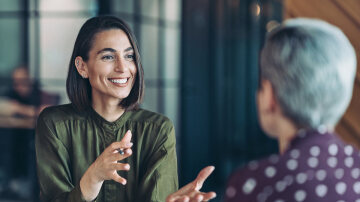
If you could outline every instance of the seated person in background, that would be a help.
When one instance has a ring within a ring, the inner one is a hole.
[[[320,20],[304,19],[295,19],[287,21],[275,30],[271,32],[267,38],[260,57],[260,82],[257,94],[257,105],[260,123],[264,131],[270,136],[279,140],[280,155],[273,155],[263,160],[250,162],[246,167],[232,174],[228,183],[225,195],[225,201],[229,202],[242,201],[333,201],[360,201],[360,160],[359,151],[352,146],[342,142],[334,132],[334,127],[345,111],[351,99],[356,69],[356,57],[354,49],[342,31],[334,26]],[[196,180],[169,196],[166,201],[199,201],[211,199],[216,194],[199,192],[201,185],[214,168],[208,167],[203,169]]]
[[[12,76],[12,86],[10,90],[5,97],[7,99],[2,99],[1,106],[5,106],[1,108],[1,114],[4,115],[11,116],[34,117],[36,114],[36,106],[40,106],[40,93],[39,89],[34,86],[32,81],[30,78],[27,68],[24,66],[19,66],[13,71]]]
[[[13,71],[12,76],[12,86],[10,90],[0,100],[0,112],[2,122],[7,124],[7,126],[12,126],[17,127],[22,125],[26,127],[33,127],[35,119],[40,112],[47,106],[55,104],[58,104],[59,96],[50,94],[45,92],[42,92],[36,82],[33,81],[30,77],[28,70],[26,66],[19,66]],[[27,124],[19,124],[19,121],[25,123]]]
[[[35,176],[34,172],[35,166],[35,155],[33,146],[34,136],[34,128],[38,109],[41,105],[41,93],[30,77],[27,68],[24,66],[15,67],[11,77],[12,84],[11,88],[0,101],[0,133],[1,137],[0,152],[0,182],[0,199],[29,199],[33,193],[33,188],[35,184]]]

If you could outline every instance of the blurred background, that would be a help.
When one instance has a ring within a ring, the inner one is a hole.
[[[216,201],[221,201],[226,180],[234,169],[252,160],[277,151],[277,143],[266,136],[258,126],[255,98],[258,80],[258,56],[266,33],[285,19],[297,17],[313,17],[325,20],[340,27],[352,42],[359,57],[360,43],[360,1],[356,0],[214,0],[12,0],[0,0],[0,201],[38,201],[38,191],[36,179],[34,144],[34,126],[38,113],[46,106],[68,103],[65,86],[68,65],[77,33],[84,22],[90,17],[107,14],[118,16],[126,21],[134,31],[139,43],[145,74],[145,101],[141,107],[167,115],[176,126],[180,186],[184,185],[194,179],[199,170],[207,165],[216,165],[216,170],[206,183],[204,190],[215,190],[218,194]],[[339,135],[347,142],[360,147],[360,75],[358,71],[352,103],[337,128]]]

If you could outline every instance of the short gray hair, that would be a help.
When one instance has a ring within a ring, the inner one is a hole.
[[[313,19],[299,18],[286,21],[268,35],[263,49],[261,53],[260,64],[260,78],[265,79],[270,81],[274,89],[276,97],[285,116],[294,122],[298,127],[305,128],[316,128],[322,125],[333,127],[343,115],[351,100],[356,70],[356,57],[354,49],[347,38],[340,29],[323,21]]]

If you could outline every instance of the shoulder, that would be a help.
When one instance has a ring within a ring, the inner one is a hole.
[[[173,127],[173,123],[172,122],[169,118],[164,115],[158,113],[143,109],[139,108],[141,109],[138,109],[130,111],[131,114],[129,118],[129,121],[134,122],[146,124],[152,124],[160,126],[168,127],[172,128]]]
[[[72,105],[73,104],[63,104],[65,105],[51,106],[46,108],[41,112],[39,116],[39,120],[44,120],[52,122],[57,122],[61,121],[74,120],[85,119],[86,116],[76,110]]]

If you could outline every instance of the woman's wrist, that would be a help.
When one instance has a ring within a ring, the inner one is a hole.
[[[100,190],[103,183],[103,180],[99,180],[96,175],[96,171],[94,174],[93,169],[93,167],[92,164],[84,174],[80,181],[80,185],[81,197],[86,201],[91,201],[95,200]]]

